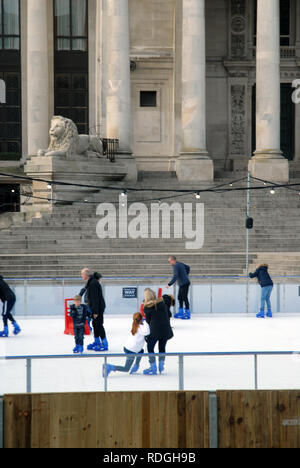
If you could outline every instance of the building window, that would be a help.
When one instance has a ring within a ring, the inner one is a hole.
[[[280,0],[280,45],[283,46],[290,46],[291,44],[291,0]]]
[[[157,107],[157,92],[155,91],[141,91],[140,94],[140,107]]]
[[[0,159],[5,160],[19,160],[21,156],[21,78],[20,73],[7,72],[1,73],[0,71],[0,79],[4,80],[6,84],[6,104],[0,104]]]
[[[88,13],[88,4],[87,0],[54,0],[55,18],[55,58],[54,62],[55,76],[55,113],[64,117],[69,118],[76,124],[80,134],[89,132],[88,103],[89,95],[88,82],[89,84],[88,61],[88,35],[87,31]]]
[[[55,79],[55,113],[62,116],[70,119],[77,124],[78,131],[81,134],[88,134],[88,81],[88,75],[85,73],[57,73]]]
[[[291,46],[291,24],[292,26],[291,17],[291,0],[280,0],[280,46]],[[257,0],[254,0],[254,9],[255,7],[254,16],[254,45],[256,45],[257,23]]]
[[[59,51],[87,51],[87,41],[88,31],[87,0],[55,0],[54,4],[55,15],[54,13],[55,21],[55,48]]]
[[[0,0],[0,35],[1,39],[0,46],[1,49],[10,50],[20,50],[20,9],[19,0]]]
[[[20,5],[19,0],[0,0],[0,79],[5,82],[6,90],[6,102],[0,105],[0,160],[9,161],[16,161],[20,160],[22,152],[21,145],[21,130],[22,126],[21,115],[21,67],[20,44]]]

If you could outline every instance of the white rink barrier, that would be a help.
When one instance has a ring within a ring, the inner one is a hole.
[[[249,286],[249,303],[247,308],[246,292],[247,286],[245,277],[211,277],[202,278],[199,285],[191,278],[192,284],[190,290],[190,296],[191,310],[193,314],[236,314],[257,313],[260,306],[261,287],[252,281]],[[14,313],[18,316],[38,316],[47,315],[60,316],[64,314],[64,300],[74,297],[84,287],[84,283],[79,279],[59,278],[60,279],[51,278],[47,279],[27,279],[21,280],[7,279],[17,295],[17,302]],[[162,286],[164,294],[173,294],[176,298],[178,292],[176,286],[167,290],[165,286],[171,277],[161,277],[159,278],[151,278],[151,284],[147,283],[147,278],[139,278],[139,284],[135,283],[135,279],[127,278],[122,279],[122,284],[112,284],[113,279],[103,280],[103,288],[107,307],[106,314],[122,314],[127,315],[138,311],[143,300],[144,289],[149,286],[156,291]],[[272,296],[273,313],[300,313],[300,277],[279,277],[274,279],[275,284]]]
[[[259,387],[258,376],[258,356],[287,356],[300,355],[299,351],[248,351],[246,352],[215,352],[181,353],[151,354],[144,353],[143,357],[155,356],[156,357],[163,356],[167,358],[170,357],[178,357],[178,391],[185,391],[184,378],[184,357],[220,357],[253,356],[253,388],[258,391]],[[49,355],[17,356],[6,356],[0,357],[0,360],[5,361],[26,361],[26,393],[32,393],[32,361],[37,360],[43,360],[78,359],[84,359],[88,358],[93,359],[97,358],[102,360],[104,365],[108,364],[108,359],[115,358],[124,358],[124,354],[97,354],[90,355],[86,354],[80,355]],[[103,380],[104,382],[104,391],[108,392],[108,378],[106,375]]]

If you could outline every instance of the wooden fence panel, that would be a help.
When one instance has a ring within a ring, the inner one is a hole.
[[[218,402],[218,414],[219,444],[219,448],[300,448],[300,391],[224,391],[222,392],[217,392]]]
[[[199,448],[208,447],[209,441],[208,392],[140,392],[132,393],[113,392],[109,393],[22,395],[4,396],[5,418],[5,447],[34,448],[72,448],[76,447],[107,448]]]
[[[14,395],[12,396],[8,396],[4,398],[4,448],[30,448],[31,440],[31,395]]]
[[[110,448],[209,448],[209,392],[113,392],[107,393],[13,395],[4,397],[4,442],[6,448]],[[218,409],[219,448],[300,448],[300,391],[217,391]]]

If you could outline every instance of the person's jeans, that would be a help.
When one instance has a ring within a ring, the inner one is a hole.
[[[84,344],[84,340],[85,328],[83,327],[74,327],[75,340],[75,344],[78,346],[83,346]]]
[[[138,353],[136,353],[141,355],[141,356],[135,356],[135,353],[132,352],[125,348],[124,347],[124,352],[126,355],[126,359],[125,366],[115,366],[115,371],[117,371],[127,373],[130,371],[133,365],[135,360],[136,360],[136,364],[139,368],[140,363],[142,359],[142,355],[144,353],[144,350],[142,350]]]
[[[13,324],[15,321],[11,313],[15,305],[17,299],[13,298],[3,303],[3,309],[2,313],[3,321],[5,328],[8,324],[8,320],[10,320]]]
[[[265,309],[265,302],[267,305],[268,310],[271,310],[272,306],[271,307],[271,302],[270,298],[272,293],[273,287],[274,286],[267,286],[262,288],[261,301],[261,310],[264,311]]]
[[[148,354],[154,354],[154,349],[156,345],[157,341],[159,344],[159,353],[161,354],[165,354],[166,352],[166,347],[168,340],[168,339],[159,339],[148,338],[147,340]],[[149,359],[150,364],[156,363],[155,362],[156,360],[154,356],[150,356]],[[159,359],[159,361],[165,361],[165,356],[160,356]]]
[[[180,308],[183,308],[183,304],[185,304],[186,309],[189,310],[190,309],[189,298],[188,300],[189,289],[190,285],[188,284],[179,287],[178,301],[179,301]]]

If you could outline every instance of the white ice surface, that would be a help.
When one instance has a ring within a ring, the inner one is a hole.
[[[207,316],[194,318],[189,322],[173,320],[174,333],[175,337],[168,344],[167,352],[202,352],[261,351],[300,351],[300,316],[278,316],[272,319],[259,320],[254,317]],[[32,392],[48,392],[104,391],[104,383],[100,371],[104,360],[99,357],[93,359],[33,360],[32,369]],[[184,362],[185,374],[185,390],[254,389],[254,357],[186,357]],[[13,356],[70,354],[74,346],[73,337],[63,335],[64,320],[50,317],[42,318],[19,319],[23,334],[16,337],[12,335],[7,339],[0,339],[0,356]],[[300,354],[285,357],[258,357],[258,381],[260,389],[300,389]],[[168,357],[166,364],[166,373],[161,376],[144,376],[141,371],[149,366],[146,357],[142,362],[140,373],[134,376],[118,373],[111,374],[108,383],[108,389],[113,391],[178,390],[178,357]],[[21,393],[26,391],[25,379],[26,375],[25,361],[0,361],[0,394]],[[123,345],[131,327],[131,317],[121,316],[106,316],[105,325],[110,345],[110,353],[123,353]],[[108,362],[122,364],[126,360],[121,358],[113,358]],[[91,338],[86,338],[85,345],[91,343]]]

